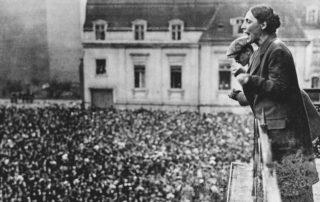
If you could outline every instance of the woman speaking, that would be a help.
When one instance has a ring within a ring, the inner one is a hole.
[[[253,111],[255,118],[261,122],[265,122],[271,145],[272,155],[272,159],[275,164],[277,179],[282,201],[284,202],[288,201],[305,202],[313,201],[312,190],[312,185],[319,180],[314,161],[313,151],[308,120],[299,87],[294,61],[291,52],[283,42],[277,38],[276,31],[280,26],[280,18],[269,5],[258,5],[250,8],[246,15],[242,28],[247,37],[248,43],[255,43],[258,47],[253,56],[247,72],[238,74],[236,78],[242,86],[244,94]]]

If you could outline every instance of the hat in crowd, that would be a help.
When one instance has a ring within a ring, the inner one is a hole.
[[[226,55],[231,58],[233,58],[239,53],[240,53],[243,48],[249,45],[248,40],[247,42],[248,38],[247,36],[242,36],[238,38],[231,42],[231,43],[227,51]]]

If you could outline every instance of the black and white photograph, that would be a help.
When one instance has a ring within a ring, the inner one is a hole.
[[[320,202],[320,0],[41,0],[0,0],[0,202]]]

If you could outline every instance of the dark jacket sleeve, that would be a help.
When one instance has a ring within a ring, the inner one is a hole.
[[[244,93],[243,92],[239,92],[236,97],[237,100],[241,106],[248,106],[249,104],[249,103]]]
[[[315,138],[320,137],[320,115],[315,107],[312,102],[307,93],[303,90],[301,90],[301,94],[303,99],[304,105],[306,109],[310,131],[311,136],[312,140],[317,139]]]
[[[280,99],[286,96],[290,87],[290,81],[289,79],[292,75],[292,70],[289,69],[294,67],[293,58],[289,52],[285,49],[281,48],[277,48],[272,51],[267,59],[268,78],[264,78],[256,75],[250,75],[248,82],[243,85],[250,89],[252,93],[260,95],[265,95]]]

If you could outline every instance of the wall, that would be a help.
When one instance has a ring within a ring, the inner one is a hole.
[[[79,82],[79,76],[78,69],[80,61],[80,58],[82,58],[82,50],[81,39],[82,27],[81,20],[83,20],[82,13],[81,1],[77,0],[47,0],[46,8],[47,10],[46,15],[47,19],[48,41],[50,64],[50,76],[55,77],[60,80],[66,80],[75,82]]]
[[[19,80],[24,84],[29,84],[31,79],[46,80],[49,74],[49,65],[46,24],[46,20],[45,1],[31,0],[26,1],[20,0],[0,0],[0,22],[1,26],[0,33],[0,88],[4,88],[4,84],[7,79],[15,80]]]
[[[85,0],[11,0],[0,0],[0,22],[1,26],[0,33],[0,96],[1,94],[1,89],[5,87],[6,79],[19,80],[24,84],[28,84],[36,80],[40,82],[47,82],[50,76],[63,80],[79,82],[78,70],[79,64],[79,60],[82,56],[82,46],[81,41],[82,25],[84,18]]]
[[[86,49],[84,58],[85,74],[85,98],[86,102],[91,102],[90,92],[89,88],[110,88],[114,89],[114,103],[121,105],[131,104],[161,105],[165,104],[172,105],[197,105],[198,79],[198,47],[192,48],[184,48],[180,49],[172,48],[114,48],[95,49],[97,48]],[[133,73],[134,55],[147,55],[146,66],[146,86],[145,90],[141,89],[134,89]],[[170,70],[169,65],[171,59],[175,60],[176,56],[184,58],[182,70],[182,90],[174,90],[170,89]],[[95,58],[107,58],[107,75],[99,76],[95,75]]]
[[[139,43],[149,43],[153,42],[155,43],[159,42],[163,43],[164,42],[177,43],[177,44],[185,42],[189,43],[192,42],[197,42],[197,41],[200,37],[202,33],[202,32],[198,31],[194,31],[190,32],[189,31],[183,32],[181,40],[177,41],[175,41],[171,40],[171,36],[170,32],[160,31],[162,32],[153,31],[151,32],[146,32],[145,35],[145,40],[140,40]],[[97,41],[95,40],[95,36],[94,32],[90,31],[92,32],[84,32],[83,39],[84,42],[87,43],[91,42],[92,43],[131,43],[129,42],[136,43],[134,39],[134,33],[133,31],[111,32],[106,32],[106,39]]]
[[[222,106],[236,106],[239,104],[228,97],[230,90],[219,90],[219,61],[228,61],[233,62],[233,60],[228,59],[225,54],[226,54],[228,46],[227,45],[216,45],[204,44],[201,49],[201,54],[200,58],[201,62],[200,89],[200,102],[203,107]],[[231,89],[233,88],[237,89],[241,89],[241,87],[233,76],[231,76]]]

